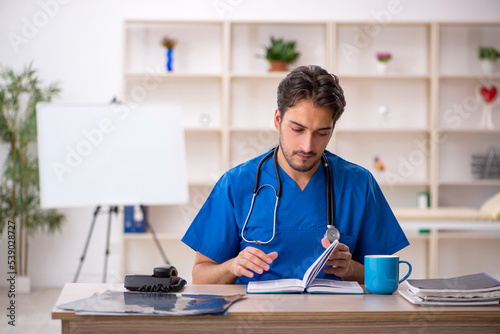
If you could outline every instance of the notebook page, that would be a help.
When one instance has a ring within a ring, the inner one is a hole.
[[[308,269],[304,275],[302,282],[304,288],[307,288],[310,283],[314,280],[334,250],[340,241],[336,240],[328,246],[325,250]]]

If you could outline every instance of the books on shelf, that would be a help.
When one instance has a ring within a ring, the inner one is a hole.
[[[500,282],[486,273],[479,273],[468,275],[442,279],[410,279],[404,282],[400,288],[399,293],[412,304],[421,305],[500,305]]]
[[[250,294],[261,293],[312,293],[335,294],[364,294],[364,290],[357,282],[341,281],[337,281],[325,279],[317,279],[316,277],[338,244],[337,239],[324,251],[308,269],[305,273],[302,279],[284,279],[264,281],[253,281],[248,283],[246,292]]]

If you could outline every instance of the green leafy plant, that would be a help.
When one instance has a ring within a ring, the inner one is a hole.
[[[177,40],[173,39],[174,38],[170,38],[166,36],[162,38],[161,45],[168,50],[173,49],[176,45],[177,44]]]
[[[500,52],[493,47],[486,47],[480,46],[478,50],[478,58],[481,60],[490,60],[495,61],[500,58]]]
[[[271,36],[270,41],[270,45],[265,47],[266,53],[265,58],[270,61],[282,61],[288,64],[293,63],[300,55],[300,53],[295,51],[295,47],[296,43],[295,41],[286,41],[285,42],[283,38],[277,39]]]
[[[40,209],[38,163],[35,144],[37,139],[36,116],[36,103],[44,101],[50,101],[60,90],[57,84],[51,84],[44,88],[31,64],[18,74],[10,68],[1,68],[0,75],[0,142],[9,148],[8,155],[3,167],[3,172],[0,187],[0,233],[7,229],[8,220],[15,222],[15,234],[9,233],[9,241],[12,234],[16,236],[15,251],[16,259],[13,270],[20,275],[28,275],[28,263],[29,237],[40,231],[53,232],[60,229],[64,216],[55,210],[44,210]]]

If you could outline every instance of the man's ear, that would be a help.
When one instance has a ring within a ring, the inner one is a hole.
[[[274,123],[276,130],[280,131],[280,127],[281,117],[279,109],[277,108],[275,111],[274,119]]]

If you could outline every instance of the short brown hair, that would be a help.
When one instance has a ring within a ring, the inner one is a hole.
[[[338,77],[317,65],[310,65],[308,66],[301,66],[294,69],[279,83],[277,94],[277,102],[281,117],[283,117],[288,108],[292,107],[303,100],[307,100],[317,107],[325,107],[331,110],[334,123],[335,124],[342,114],[346,105],[343,90],[340,86]]]

